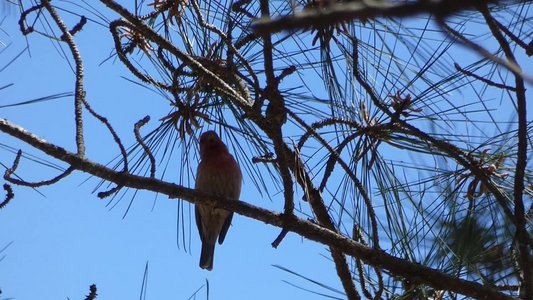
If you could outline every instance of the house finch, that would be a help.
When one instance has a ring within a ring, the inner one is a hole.
[[[224,196],[233,200],[238,200],[240,194],[242,182],[242,174],[239,166],[234,158],[229,152],[227,147],[214,131],[205,131],[200,138],[200,162],[198,166],[195,189],[202,192],[217,195]],[[196,223],[202,243],[202,248],[199,266],[204,269],[212,270],[215,245],[217,238],[220,245],[223,242],[232,220],[233,212],[204,205],[197,204],[195,210]]]

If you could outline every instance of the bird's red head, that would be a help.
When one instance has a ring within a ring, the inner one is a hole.
[[[222,154],[227,154],[228,150],[226,146],[218,136],[215,131],[205,131],[200,137],[200,158],[203,160],[216,157]]]

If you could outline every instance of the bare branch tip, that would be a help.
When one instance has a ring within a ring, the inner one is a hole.
[[[7,183],[3,185],[3,187],[6,192],[6,196],[4,200],[0,204],[0,209],[2,209],[14,198],[14,194],[12,188],[9,184],[8,185]]]
[[[144,126],[150,120],[150,116],[147,115],[142,119],[137,122],[134,126],[134,134],[137,141],[141,146],[145,152],[148,156],[150,161],[150,177],[154,179],[156,170],[155,163],[156,163],[155,158],[150,149],[144,142],[140,134],[140,127]]]
[[[97,288],[95,284],[92,284],[89,289],[90,291],[90,293],[86,296],[85,300],[92,300],[96,299],[97,295]]]
[[[122,185],[118,185],[107,191],[97,193],[98,198],[103,199],[108,197],[118,192],[123,186]]]

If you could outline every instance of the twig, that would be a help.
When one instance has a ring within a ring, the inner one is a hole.
[[[2,209],[14,198],[14,194],[12,189],[10,185],[6,183],[6,184],[3,185],[3,187],[6,192],[6,196],[4,200],[0,203],[0,209]]]
[[[265,155],[261,156],[256,156],[252,157],[252,163],[275,163],[275,158],[273,157],[273,153],[270,152]]]
[[[282,80],[286,77],[290,75],[296,71],[296,67],[293,65],[291,66],[286,68],[282,70],[281,74],[276,77],[276,82],[277,84],[281,83]]]
[[[31,26],[26,27],[25,24],[24,24],[29,14],[30,13],[36,10],[39,10],[39,15],[41,14],[41,10],[44,6],[41,4],[37,4],[25,10],[21,13],[21,17],[19,19],[19,28],[22,34],[24,35],[28,35],[28,34],[33,32],[34,30],[33,26],[29,25]]]
[[[129,171],[127,154],[125,148],[122,143],[120,138],[116,132],[107,119],[99,114],[94,110],[92,108],[86,100],[86,99],[85,95],[82,99],[83,103],[85,107],[89,112],[91,114],[102,123],[106,126],[113,138],[115,142],[118,146],[120,150],[121,154],[123,158],[124,167],[123,168],[123,172],[127,172]]]
[[[519,38],[504,25],[494,18],[492,18],[496,25],[512,40],[519,46],[523,48],[528,56],[531,56],[533,51],[533,44],[527,44]]]
[[[9,182],[15,184],[23,186],[33,187],[33,188],[37,187],[50,185],[55,183],[66,177],[72,173],[75,169],[71,166],[64,171],[64,172],[49,180],[45,180],[36,182],[30,182],[23,180],[10,177],[15,172],[18,167],[22,154],[22,150],[19,150],[11,168],[6,169],[5,173],[3,178]]]
[[[95,300],[97,296],[97,289],[95,284],[92,284],[90,287],[90,293],[86,296],[85,300]]]
[[[294,216],[294,198],[293,194],[287,199],[288,193],[284,193],[285,198],[284,213],[287,218]],[[290,193],[294,193],[292,186],[293,184],[292,178],[289,171],[286,161],[284,166],[280,166],[279,155],[275,162],[278,164],[279,168],[286,167],[286,176],[289,175],[289,180],[283,180],[284,187],[284,191],[287,191],[286,186],[289,185],[290,187]],[[272,247],[277,248],[289,231],[284,227],[278,236],[272,243]],[[299,152],[295,151],[295,154],[298,161],[300,160]],[[307,194],[307,192],[305,189],[304,193]],[[278,153],[280,152],[275,151]],[[283,179],[283,172],[282,177]]]
[[[76,66],[75,97],[74,109],[76,129],[76,138],[77,154],[83,158],[85,155],[85,149],[83,133],[82,103],[85,96],[83,78],[83,63],[77,46],[73,39],[73,37],[60,17],[50,3],[50,0],[42,0],[43,5],[51,15],[63,34],[63,40],[67,43],[69,47]]]
[[[357,130],[359,130],[363,128],[360,124],[354,121],[350,120],[341,119],[335,118],[327,118],[316,122],[310,125],[315,130],[319,129],[325,126],[331,125],[340,124],[346,125]],[[300,138],[299,142],[298,143],[298,149],[301,149],[308,139],[308,138],[312,136],[314,134],[310,131],[306,131]]]
[[[255,19],[257,17],[253,14],[252,14],[243,8],[243,7],[251,2],[251,0],[238,0],[233,3],[232,8],[233,11],[240,13],[246,16],[251,19]]]
[[[306,198],[318,220],[319,224],[335,232],[337,231],[329,214],[319,190],[314,187],[311,179],[305,169],[304,164],[296,153],[289,148],[286,144],[282,144],[283,148],[282,151],[285,152],[286,157],[293,157],[293,160],[287,160],[292,171],[297,181],[304,191]],[[360,299],[360,296],[355,287],[350,270],[348,266],[346,258],[341,250],[335,247],[330,245],[330,252],[336,267],[337,274],[340,279],[347,296],[350,299]]]
[[[363,295],[368,299],[373,299],[372,295],[371,294],[366,287],[366,279],[365,279],[363,267],[362,262],[360,259],[355,258],[356,267],[358,272],[360,286],[363,291]],[[368,246],[365,241],[363,235],[362,230],[359,225],[355,224],[353,225],[352,234],[352,239],[366,246]],[[378,297],[374,298],[378,300]]]
[[[281,232],[280,233],[276,239],[271,243],[271,245],[273,248],[277,248],[281,242],[285,237],[288,233],[290,231],[286,228],[282,228]]]
[[[147,115],[142,119],[137,122],[136,123],[134,127],[134,134],[137,141],[141,146],[145,152],[148,156],[150,161],[150,177],[153,178],[155,177],[156,168],[155,165],[155,159],[149,147],[144,143],[142,138],[140,135],[139,129],[147,123],[150,119],[151,118]]]
[[[77,33],[82,30],[83,26],[87,23],[87,19],[85,16],[81,16],[80,20],[70,31],[69,29],[69,33],[73,36]],[[66,38],[63,34],[60,38],[61,40],[66,41]]]
[[[103,192],[100,192],[96,195],[101,199],[103,199],[108,197],[114,194],[119,191],[122,187],[125,187],[122,185],[116,185],[116,186],[108,190]]]
[[[263,55],[265,72],[267,84],[266,90],[274,91],[277,87],[274,73],[273,60],[273,46],[271,36],[268,34],[262,34],[261,37],[263,41]],[[264,18],[269,18],[270,16],[269,1],[265,0],[260,0],[260,6],[261,16]],[[253,106],[255,111],[261,110],[262,101],[258,102],[256,101]],[[271,101],[277,101],[275,100],[283,101],[283,99],[268,99]],[[265,96],[269,96],[271,98],[276,98],[270,93]],[[277,103],[279,107],[283,106],[282,103]]]
[[[504,89],[512,91],[516,91],[516,88],[514,87],[499,83],[494,82],[488,79],[482,77],[470,71],[464,69],[460,67],[459,63],[454,63],[454,68],[455,66],[456,70],[464,74],[482,82],[486,83],[487,85],[502,89]]]

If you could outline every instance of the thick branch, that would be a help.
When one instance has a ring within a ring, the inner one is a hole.
[[[272,126],[271,135],[275,151],[277,155],[276,164],[279,170],[283,184],[284,198],[285,202],[284,209],[284,213],[288,215],[292,215],[294,210],[294,197],[293,182],[290,171],[287,164],[287,156],[283,150],[283,141],[282,126],[285,121],[283,117],[280,117],[283,113],[285,109],[284,98],[279,92],[278,83],[275,79],[273,57],[273,46],[271,37],[268,33],[262,36],[263,44],[263,55],[267,87],[263,97],[257,99],[253,106],[256,111],[260,111],[262,105],[263,99],[268,98],[269,102],[266,113],[267,118],[271,122]],[[269,0],[260,0],[260,8],[262,16],[266,17],[270,16],[269,4]],[[273,244],[277,247],[281,240],[286,234],[288,230],[284,229]],[[352,293],[345,288],[346,292],[349,296]]]
[[[431,286],[436,289],[453,291],[471,297],[482,299],[513,299],[511,297],[475,282],[459,279],[436,270],[392,256],[382,251],[367,247],[332,230],[323,227],[311,222],[264,209],[241,201],[227,201],[221,197],[204,194],[192,189],[152,178],[148,178],[116,171],[94,162],[88,160],[42,139],[11,123],[4,119],[0,119],[0,130],[28,144],[50,156],[70,164],[73,168],[85,172],[116,184],[138,189],[148,190],[168,195],[174,198],[180,198],[192,203],[200,203],[223,208],[253,219],[261,221],[274,226],[287,229],[311,240],[334,247],[347,254],[359,258],[368,264],[389,270],[392,274],[404,277],[414,282]]]
[[[356,19],[365,20],[380,17],[401,17],[414,16],[423,13],[428,13],[443,17],[462,10],[473,8],[476,3],[486,3],[495,1],[478,0],[474,1],[440,0],[442,1],[411,1],[407,3],[398,4],[394,4],[395,1],[347,1],[347,3],[337,3],[325,9],[317,10],[305,10],[301,12],[275,19],[265,18],[260,19],[254,24],[254,28],[257,33],[273,33],[285,30],[305,29],[331,26]]]

